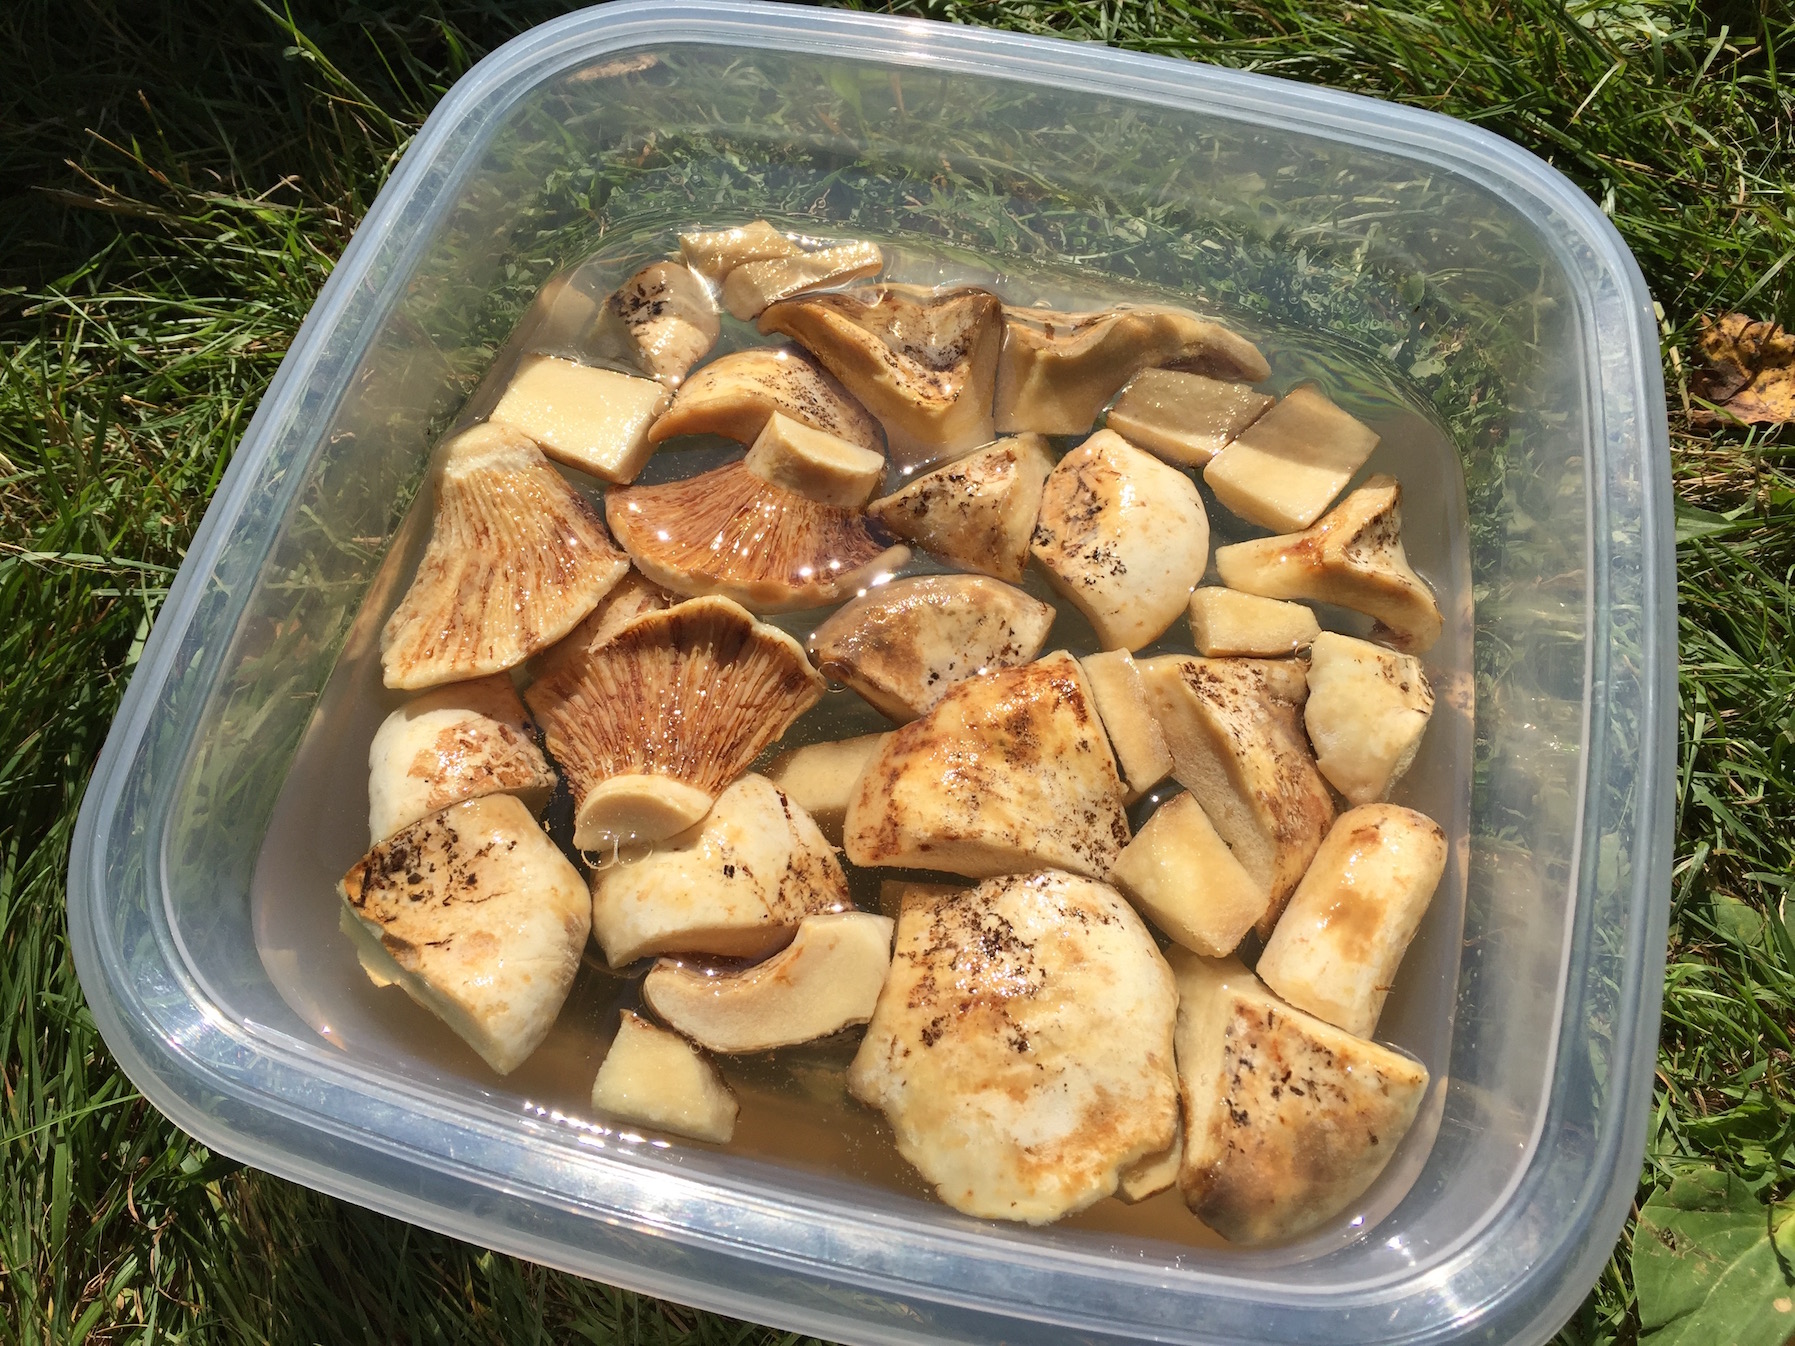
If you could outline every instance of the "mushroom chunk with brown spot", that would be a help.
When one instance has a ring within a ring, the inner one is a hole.
[[[883,452],[883,439],[877,421],[827,373],[804,353],[790,348],[753,348],[727,354],[698,369],[685,380],[671,404],[647,433],[652,445],[683,434],[714,434],[752,445],[775,412],[874,452]]]
[[[901,1153],[949,1205],[967,1214],[1043,1225],[1115,1193],[1121,1173],[1145,1156],[1161,1153],[1173,1138],[1177,1103],[1172,1040],[1177,1005],[1171,975],[1147,928],[1113,890],[1102,884],[1054,870],[992,879],[971,890],[948,893],[917,886],[902,898],[891,972],[848,1076],[852,1095],[886,1113]]]
[[[1168,462],[1187,467],[1202,467],[1274,404],[1275,399],[1242,383],[1222,381],[1187,372],[1157,368],[1143,370],[1129,382],[1107,414],[1105,426]]]
[[[439,448],[427,488],[435,498],[431,537],[409,588],[381,631],[381,655],[385,686],[412,690],[499,673],[559,640],[587,615],[628,569],[628,559],[615,548],[594,508],[555,471],[528,437],[494,424],[466,430]]]
[[[814,630],[808,643],[813,660],[826,676],[846,684],[893,721],[909,721],[933,708],[956,682],[997,669],[1016,667],[1033,660],[1045,642],[1054,618],[1053,608],[1019,590],[984,576],[937,575],[895,580],[849,602]]]
[[[1311,649],[1305,721],[1321,773],[1354,805],[1382,800],[1413,763],[1431,716],[1434,698],[1418,658],[1329,631],[1318,636]]]
[[[1046,479],[1055,462],[1046,440],[1037,434],[1004,439],[917,478],[898,491],[869,504],[867,511],[894,535],[917,545],[946,561],[1014,583],[1023,578]]]
[[[731,1141],[740,1106],[715,1068],[690,1042],[626,1009],[621,1012],[619,1028],[595,1078],[591,1096],[592,1107],[601,1114],[663,1132],[723,1145]]]
[[[752,321],[769,306],[791,296],[875,275],[885,263],[881,249],[871,242],[853,242],[819,250],[742,263],[730,269],[722,288],[723,304],[735,318]]]
[[[711,231],[682,234],[679,238],[681,254],[686,266],[713,286],[720,288],[731,270],[748,263],[797,255],[803,249],[765,220],[756,220],[747,225]]]
[[[847,806],[861,773],[890,736],[882,732],[843,740],[809,744],[783,752],[767,766],[765,775],[795,803],[809,813],[832,844],[841,846]]]
[[[669,388],[677,388],[694,365],[711,351],[721,330],[715,304],[702,282],[686,267],[665,260],[642,268],[609,297],[599,319],[598,345],[616,349],[649,376]]]
[[[1309,527],[1364,464],[1380,437],[1340,408],[1313,386],[1295,389],[1211,460],[1203,476],[1223,506],[1251,523],[1285,532]]]
[[[671,400],[666,387],[653,380],[546,355],[525,356],[490,416],[491,424],[506,426],[531,438],[550,458],[613,483],[627,483],[635,478],[654,450],[649,431]]]

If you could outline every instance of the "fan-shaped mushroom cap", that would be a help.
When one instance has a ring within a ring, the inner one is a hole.
[[[594,508],[553,469],[528,437],[491,424],[471,428],[440,448],[433,473],[435,505],[432,534],[411,586],[381,631],[383,678],[387,687],[415,689],[488,675],[514,666],[568,633],[628,570],[628,559],[615,548]]]
[[[1380,437],[1310,385],[1294,390],[1245,430],[1204,467],[1204,478],[1222,505],[1240,517],[1261,526],[1288,532],[1310,526],[1364,464]]]
[[[677,388],[691,368],[713,348],[720,333],[719,315],[709,292],[692,272],[676,262],[661,261],[643,267],[607,299],[600,322],[609,337],[633,363],[668,388]]]
[[[1418,658],[1332,632],[1324,632],[1316,637],[1311,651],[1305,721],[1321,772],[1349,802],[1360,806],[1382,799],[1413,763],[1432,713],[1434,697]]]
[[[837,285],[876,274],[884,264],[881,248],[869,242],[854,242],[827,249],[744,263],[731,269],[723,284],[723,303],[737,319],[751,320],[773,303],[807,291]]]
[[[619,1029],[594,1080],[590,1102],[597,1112],[645,1127],[716,1144],[727,1144],[732,1138],[739,1105],[714,1066],[692,1044],[678,1034],[655,1025],[629,1010],[622,1010]]]
[[[1013,583],[1021,580],[1027,564],[1029,544],[1040,508],[1043,485],[1055,462],[1046,440],[1037,434],[1004,439],[914,479],[901,490],[873,502],[866,510],[896,536],[918,545],[943,559]]]
[[[571,661],[577,662],[608,641],[637,617],[649,612],[665,610],[679,601],[678,597],[648,579],[632,568],[567,637],[540,655],[532,657],[527,666],[534,681],[552,676]]]
[[[515,429],[531,439],[551,458],[615,484],[632,481],[653,451],[650,428],[669,404],[668,390],[656,381],[551,356],[531,355],[521,360],[508,387],[491,413],[490,423]]]
[[[709,597],[641,615],[604,643],[530,686],[524,694],[575,797],[575,846],[592,851],[666,838],[700,820],[723,789],[820,696],[826,685],[791,636],[763,624],[728,599]]]
[[[683,434],[716,434],[749,445],[761,434],[771,413],[776,412],[875,452],[883,452],[883,440],[876,420],[817,364],[799,350],[784,348],[751,348],[720,357],[688,376],[672,403],[647,433],[650,444]]]
[[[889,284],[791,300],[770,306],[758,321],[761,332],[789,334],[807,349],[883,423],[893,460],[905,471],[987,443],[993,438],[992,398],[1002,331],[1000,300],[984,290],[967,288],[938,291],[916,286]]]
[[[1224,380],[1256,382],[1269,376],[1269,367],[1255,345],[1230,330],[1175,308],[1121,305],[1101,312],[1071,313],[1004,307],[1005,333],[996,382],[995,419],[997,433],[1081,434],[1091,429],[1100,410],[1132,376],[1144,368],[1173,364]]]
[[[731,270],[746,263],[796,255],[801,251],[797,244],[764,220],[757,220],[747,225],[713,231],[682,234],[679,239],[682,256],[687,267],[716,287],[720,287]]]
[[[882,545],[858,511],[826,505],[765,482],[739,461],[680,481],[614,490],[606,498],[607,521],[644,575],[669,589],[687,595],[720,594],[763,614],[830,605],[904,565],[909,549]]]
[[[1189,467],[1202,467],[1272,406],[1275,399],[1241,383],[1220,381],[1184,371],[1149,368],[1132,377],[1107,414],[1105,425],[1139,446],[1172,463]]]
[[[1304,532],[1248,541],[1218,548],[1214,557],[1221,579],[1228,587],[1272,598],[1323,601],[1371,615],[1379,621],[1372,637],[1413,654],[1426,651],[1438,639],[1444,623],[1431,589],[1409,566],[1401,540],[1400,485],[1393,476],[1373,476]]]

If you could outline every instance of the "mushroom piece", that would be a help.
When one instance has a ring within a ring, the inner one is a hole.
[[[884,479],[887,464],[882,454],[793,420],[775,410],[743,459],[747,470],[764,481],[826,505],[856,509],[868,502]]]
[[[876,274],[884,264],[882,249],[870,242],[853,242],[831,248],[743,263],[732,268],[723,282],[722,294],[724,305],[735,318],[752,320],[774,303],[808,291],[834,286]]]
[[[1202,467],[1274,404],[1275,399],[1238,382],[1225,382],[1182,371],[1155,368],[1141,371],[1127,384],[1107,414],[1105,425],[1139,446],[1172,463],[1187,467]]]
[[[1199,653],[1212,657],[1280,657],[1296,654],[1309,647],[1321,630],[1313,611],[1303,604],[1266,598],[1216,585],[1197,588],[1190,598],[1189,613],[1193,641]]]
[[[1167,1149],[1155,1155],[1145,1156],[1121,1172],[1117,1195],[1129,1203],[1137,1203],[1168,1189],[1176,1183],[1182,1165],[1183,1137],[1181,1119],[1174,1124],[1173,1140]]]
[[[1031,549],[1056,589],[1087,617],[1105,649],[1137,649],[1159,637],[1184,609],[1208,566],[1208,522],[1198,490],[1184,474],[1132,446],[1112,431],[1099,431],[1063,458],[1046,480]]]
[[[845,853],[854,864],[925,868],[979,878],[1049,865],[1096,877],[1105,876],[1129,836],[1121,781],[1078,662],[1062,651],[1027,666],[984,674],[954,685],[930,713],[896,730],[859,776],[844,821]]]
[[[1336,604],[1377,618],[1372,637],[1407,652],[1420,653],[1431,647],[1441,634],[1443,618],[1431,590],[1409,565],[1401,540],[1400,485],[1394,477],[1379,475],[1347,495],[1333,510],[1304,532],[1243,542],[1217,548],[1215,559],[1222,582],[1229,587],[1272,598],[1309,600]]]
[[[1174,761],[1173,775],[1189,792],[1267,900],[1255,928],[1268,937],[1285,903],[1315,853],[1335,815],[1332,800],[1312,756],[1298,717],[1308,689],[1300,662],[1160,656],[1139,663],[1148,702],[1160,722]]]
[[[655,965],[643,982],[643,1000],[668,1024],[710,1051],[729,1053],[761,1052],[825,1037],[870,1019],[889,969],[894,921],[876,914],[848,911],[803,918],[791,943],[764,961],[736,971],[718,971],[664,959]]]
[[[679,601],[677,597],[631,568],[569,635],[542,654],[532,657],[527,666],[533,680],[539,681],[552,677],[570,664],[575,664],[607,642],[637,617],[649,612],[665,610]]]
[[[670,392],[656,381],[546,355],[525,356],[490,416],[491,424],[508,427],[529,437],[551,458],[615,484],[632,481],[654,450],[649,429],[670,404]]]
[[[557,779],[534,739],[526,712],[508,676],[498,675],[435,688],[389,714],[376,732],[369,749],[369,826],[375,843],[435,811],[464,800],[496,793],[516,794],[533,814],[543,807]]]
[[[1311,385],[1291,391],[1205,466],[1204,478],[1222,504],[1238,516],[1261,526],[1288,532],[1309,527],[1364,464],[1380,438]]]
[[[379,843],[341,879],[342,922],[371,978],[379,985],[395,983],[462,1037],[498,1074],[505,1075],[527,1058],[547,1035],[571,987],[590,928],[590,907],[580,875],[540,829],[526,805],[511,795],[493,794],[455,804],[404,828]]]
[[[914,543],[949,562],[1013,583],[1021,580],[1028,561],[1028,548],[1040,508],[1043,486],[1055,462],[1046,440],[1037,434],[1004,439],[917,478],[898,491],[872,503],[866,510],[895,536]]]
[[[1292,898],[1257,965],[1260,978],[1288,1002],[1357,1037],[1373,1034],[1402,959],[1440,883],[1447,856],[1445,833],[1431,818],[1406,808],[1378,802],[1351,809],[1336,821]]]
[[[1089,879],[1050,871],[991,879],[968,891],[910,890],[901,904],[891,971],[847,1079],[854,1097],[885,1112],[901,1153],[953,1208],[971,1215],[1045,1224],[1115,1192],[1121,1172],[1144,1156],[1164,1151],[1174,1132],[1176,1109],[1172,1038],[1176,1007],[1172,978],[1147,928],[1113,890]]]
[[[747,263],[798,255],[801,251],[797,244],[764,220],[757,220],[747,225],[707,232],[697,232],[680,235],[679,240],[682,257],[687,267],[715,287],[721,287],[730,271]]]
[[[584,618],[629,568],[627,558],[615,548],[594,508],[557,473],[528,438],[504,427],[482,424],[462,433],[439,448],[433,471],[434,514],[431,537],[411,585],[381,631],[381,654],[385,686],[412,690],[499,673],[559,640]]]
[[[721,330],[717,310],[709,292],[693,272],[676,262],[662,261],[643,267],[609,297],[599,318],[599,342],[616,348],[649,376],[669,388],[677,388],[691,369],[713,349]]]
[[[688,595],[723,595],[759,613],[782,612],[830,605],[900,569],[910,557],[907,547],[883,545],[859,512],[821,503],[764,481],[739,461],[683,480],[609,491],[605,511],[614,534],[646,577],[675,592]]]
[[[1004,307],[1005,332],[996,381],[995,422],[996,433],[1082,434],[1090,431],[1101,408],[1143,368],[1173,364],[1221,379],[1257,382],[1269,376],[1269,366],[1253,343],[1227,329],[1182,310],[1164,307],[1120,305],[1101,312],[1071,313]]]
[[[804,917],[847,910],[851,905],[841,865],[814,822],[764,777],[748,774],[724,790],[702,821],[641,856],[597,868],[592,879],[592,930],[613,969],[647,955],[691,953],[736,958],[761,958],[787,943]]]
[[[1157,809],[1118,858],[1110,880],[1160,929],[1180,945],[1211,957],[1230,954],[1266,911],[1270,897],[1264,885],[1253,879],[1221,838],[1194,796],[1180,794]]]
[[[1044,645],[1055,615],[1051,606],[999,581],[982,576],[934,575],[890,581],[849,602],[815,629],[809,640],[810,656],[825,675],[845,684],[894,721],[907,722],[931,710],[957,682],[997,669],[1012,668],[1032,661]]]
[[[1185,1141],[1179,1184],[1187,1205],[1205,1224],[1234,1243],[1263,1243],[1297,1237],[1344,1213],[1382,1173],[1413,1121],[1429,1082],[1422,1064],[1383,1046],[1364,1041],[1280,1002],[1234,959],[1210,960],[1177,948],[1167,954],[1179,989],[1176,1041]]]
[[[758,322],[761,332],[788,334],[807,349],[882,422],[893,461],[905,472],[990,442],[993,438],[992,398],[1002,331],[1000,300],[985,290],[966,288],[937,291],[915,286],[890,284],[786,301],[769,307]]]
[[[781,753],[766,767],[766,776],[813,819],[828,840],[840,847],[847,805],[862,772],[890,735],[882,733],[861,736],[845,740],[810,744]]]
[[[702,598],[639,616],[610,639],[529,686],[524,696],[543,729],[549,750],[565,773],[574,801],[574,845],[595,852],[669,837],[704,818],[720,792],[821,695],[826,685],[791,636],[756,621],[740,606],[723,598]]]
[[[1125,802],[1132,803],[1171,773],[1173,762],[1161,728],[1147,704],[1139,672],[1129,651],[1117,650],[1087,656],[1080,661],[1100,716],[1128,787]]]
[[[597,1112],[652,1129],[716,1144],[726,1144],[732,1139],[739,1104],[716,1070],[693,1045],[674,1032],[659,1027],[629,1010],[622,1010],[619,1028],[594,1080],[590,1103]]]
[[[651,445],[685,434],[715,434],[751,445],[775,412],[874,452],[882,452],[883,442],[877,422],[827,373],[802,352],[788,348],[754,348],[723,355],[687,377],[671,404],[647,433]]]
[[[1417,658],[1329,631],[1318,636],[1311,649],[1305,721],[1321,772],[1350,803],[1360,805],[1383,799],[1413,762],[1432,713],[1434,696]]]

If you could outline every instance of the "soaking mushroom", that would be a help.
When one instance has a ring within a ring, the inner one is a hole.
[[[1055,462],[1046,440],[1037,434],[1006,438],[917,478],[898,491],[868,505],[867,512],[895,536],[912,542],[946,561],[1013,583],[1021,580],[1029,558],[1028,548],[1039,511],[1044,483]]]
[[[1100,716],[1128,788],[1125,802],[1132,803],[1171,773],[1173,763],[1161,727],[1146,702],[1143,684],[1131,654],[1124,649],[1089,655],[1080,661]]]
[[[747,263],[797,255],[801,250],[797,244],[764,220],[757,220],[747,225],[712,231],[682,234],[679,238],[682,257],[687,267],[715,287],[721,287],[730,271]]]
[[[1418,659],[1363,641],[1331,632],[1319,634],[1311,649],[1305,721],[1321,773],[1354,805],[1381,800],[1413,763],[1431,715],[1434,697]]]
[[[622,1010],[618,1030],[594,1080],[590,1103],[597,1112],[652,1129],[718,1144],[726,1144],[732,1139],[739,1105],[714,1067],[694,1046],[678,1034],[655,1025],[629,1010]]]
[[[876,420],[815,362],[795,348],[760,348],[733,352],[704,365],[686,379],[671,403],[647,433],[650,445],[686,434],[715,434],[751,445],[775,412],[874,452],[883,452],[883,439]]]
[[[1210,957],[1229,954],[1264,915],[1269,903],[1268,890],[1245,870],[1192,795],[1184,793],[1161,805],[1117,858],[1110,879],[1159,929],[1180,945]]]
[[[775,410],[743,459],[747,470],[764,481],[826,505],[857,509],[869,501],[884,479],[886,468],[885,456],[824,431],[813,429]]]
[[[667,388],[657,381],[547,355],[524,356],[490,416],[490,423],[511,428],[529,437],[551,458],[615,484],[632,481],[654,450],[649,430],[671,402]]]
[[[1201,468],[1274,404],[1274,397],[1256,392],[1246,384],[1216,380],[1188,372],[1157,368],[1141,370],[1125,387],[1107,414],[1105,426],[1174,465]]]
[[[882,249],[869,242],[853,242],[830,248],[742,263],[732,268],[723,282],[722,294],[725,307],[738,319],[752,320],[770,305],[794,295],[875,275],[883,265]]]
[[[846,810],[855,786],[866,765],[875,757],[889,735],[881,732],[844,740],[809,744],[782,753],[767,766],[765,775],[796,804],[809,813],[825,836],[837,847],[842,843]]]
[[[1219,586],[1197,588],[1190,598],[1189,615],[1193,641],[1200,654],[1212,657],[1278,657],[1296,654],[1310,646],[1321,629],[1313,611],[1303,604],[1267,598]]]
[[[1379,437],[1311,385],[1293,390],[1222,450],[1204,469],[1204,478],[1222,505],[1240,517],[1264,527],[1290,532],[1308,527],[1328,507],[1377,446]]]
[[[716,307],[704,284],[685,266],[664,260],[642,268],[608,298],[599,320],[598,343],[615,348],[651,377],[669,388],[677,388],[691,369],[713,348],[721,331]]]

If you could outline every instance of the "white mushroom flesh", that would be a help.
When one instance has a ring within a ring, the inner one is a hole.
[[[1311,649],[1305,721],[1321,772],[1352,805],[1382,800],[1413,763],[1432,713],[1434,697],[1418,658],[1329,631],[1318,636]]]
[[[1131,379],[1108,412],[1104,426],[1119,433],[1134,444],[1174,464],[1186,467],[1202,467],[1274,404],[1274,397],[1256,392],[1246,384],[1211,379],[1198,374],[1166,369],[1146,369]]]
[[[670,404],[671,395],[660,382],[550,356],[526,356],[490,415],[491,423],[512,428],[534,440],[550,458],[617,484],[632,481],[654,450],[648,431]]]
[[[1380,438],[1310,385],[1293,391],[1249,427],[1205,467],[1204,478],[1224,507],[1250,522],[1286,533],[1306,528],[1318,518],[1364,464]]]
[[[591,1095],[592,1107],[602,1115],[654,1130],[717,1144],[727,1144],[732,1138],[740,1106],[712,1064],[684,1038],[625,1009],[617,1033],[596,1076]]]
[[[873,502],[866,510],[895,536],[910,541],[946,561],[1013,583],[1021,580],[1029,558],[1029,546],[1040,509],[1043,486],[1055,462],[1046,440],[1037,434],[1006,438],[917,478],[898,491]]]

